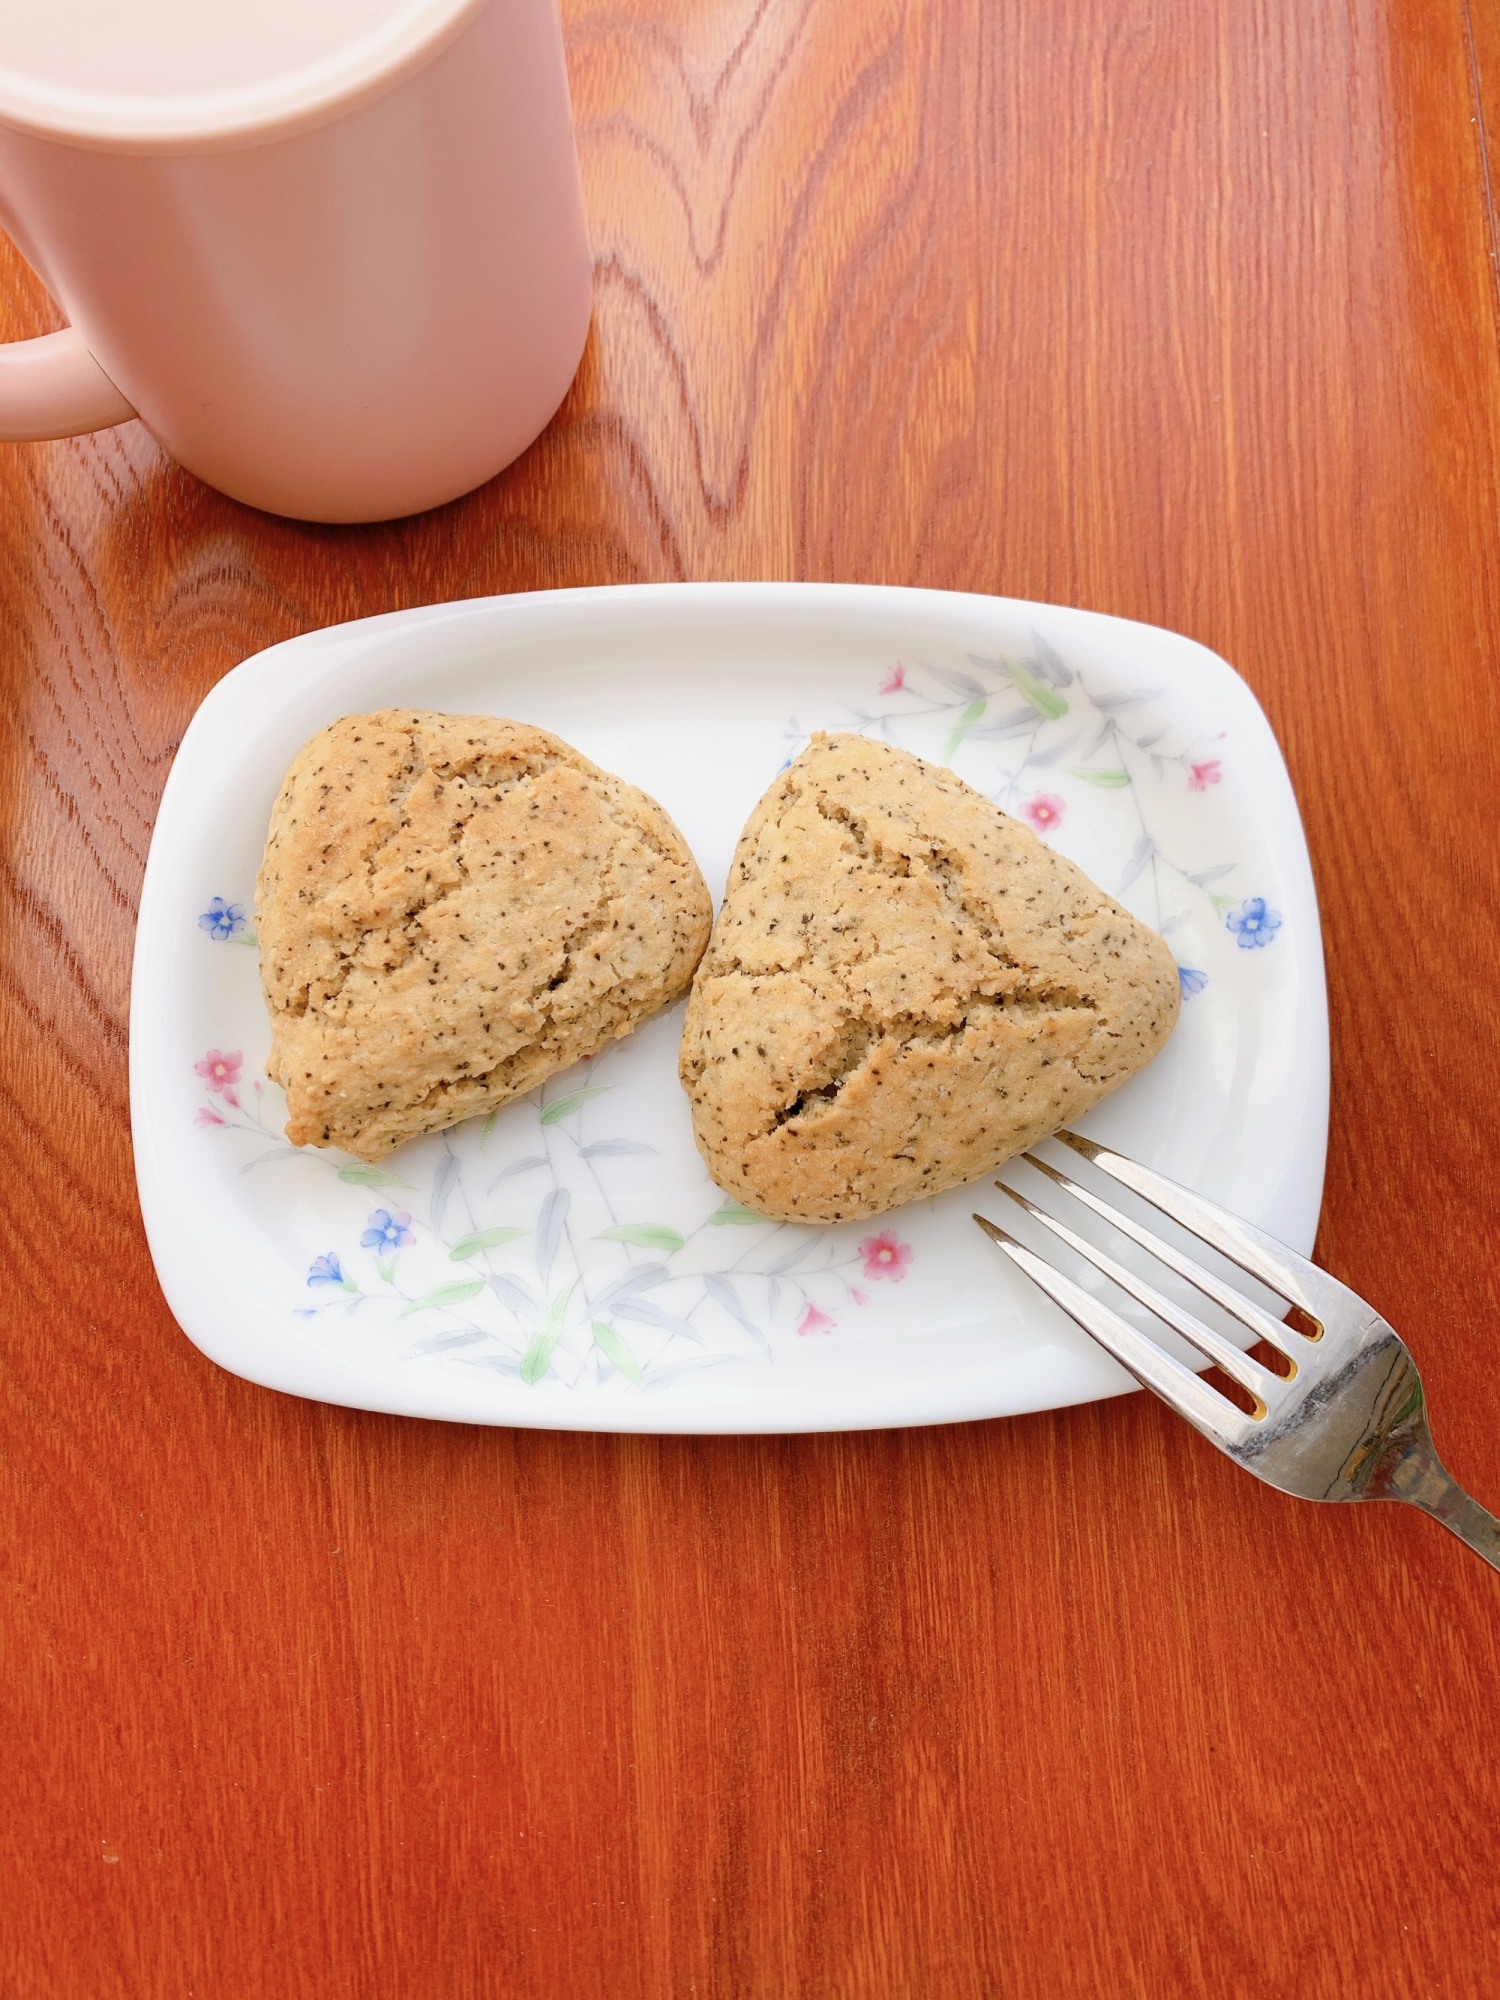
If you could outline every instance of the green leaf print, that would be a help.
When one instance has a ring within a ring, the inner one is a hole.
[[[611,1086],[598,1086],[579,1089],[560,1098],[545,1107],[540,1114],[540,1123],[544,1126],[554,1125],[571,1116],[591,1100],[606,1093]]]
[[[523,1236],[526,1232],[516,1227],[496,1227],[463,1236],[454,1244],[449,1253],[451,1261],[466,1261],[483,1250],[497,1247]]]
[[[669,1255],[683,1248],[684,1239],[678,1232],[664,1225],[638,1224],[622,1224],[598,1233],[596,1240],[616,1241],[658,1251]]]
[[[642,1373],[640,1365],[620,1335],[611,1327],[601,1321],[593,1321],[592,1328],[595,1343],[617,1370],[638,1385],[641,1380]]]
[[[554,1352],[562,1335],[566,1308],[577,1280],[555,1296],[546,1311],[520,1365],[521,1379],[529,1386],[534,1386],[546,1375]]]
[[[707,1220],[711,1226],[758,1225],[764,1223],[766,1219],[731,1197]]]
[[[1071,775],[1104,789],[1119,789],[1130,785],[1131,781],[1128,771],[1118,768],[1104,768],[1070,767]]]
[[[380,1167],[352,1161],[338,1169],[338,1176],[341,1181],[350,1185],[375,1188],[390,1187],[411,1188],[414,1184]]]
[[[949,762],[967,734],[984,716],[987,701],[980,699],[972,701],[966,706],[948,737],[944,751],[944,762]]]
[[[1068,712],[1068,703],[1065,698],[1040,680],[1022,664],[1006,658],[1002,662],[1020,694],[1047,720],[1059,719]]]
[[[404,1308],[397,1318],[403,1318],[420,1311],[454,1306],[472,1298],[485,1289],[484,1281],[476,1279],[449,1281],[434,1287]]]

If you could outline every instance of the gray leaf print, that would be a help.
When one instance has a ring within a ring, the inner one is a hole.
[[[486,1280],[489,1287],[518,1317],[529,1318],[539,1314],[543,1309],[543,1302],[521,1279],[507,1275],[490,1275]]]
[[[1094,705],[1101,713],[1114,714],[1148,704],[1161,698],[1162,689],[1150,690],[1136,690],[1124,693],[1094,696]]]
[[[1078,741],[1079,733],[1075,731],[1061,742],[1044,750],[1033,752],[1026,760],[1027,765],[1040,768],[1053,765],[1070,752]]]
[[[949,691],[966,701],[985,700],[989,691],[973,676],[956,669],[941,669],[919,662],[927,673]],[[991,664],[986,662],[976,662],[976,664]]]
[[[430,1355],[473,1344],[491,1338],[485,1331],[477,1329],[453,1334],[442,1335],[418,1342],[410,1350],[415,1355]]]
[[[777,1261],[766,1267],[762,1275],[777,1276],[791,1269],[813,1246],[812,1241],[805,1237],[795,1243],[793,1248]]]
[[[763,1332],[749,1316],[731,1282],[719,1273],[704,1274],[703,1282],[709,1295],[769,1352],[769,1345]]]
[[[596,1315],[600,1315],[616,1301],[653,1288],[666,1280],[670,1275],[665,1264],[658,1262],[635,1267],[603,1291],[593,1302],[591,1310]]]
[[[688,1321],[668,1313],[648,1299],[636,1297],[616,1301],[612,1307],[614,1318],[652,1326],[687,1338],[700,1345],[704,1342],[702,1333]]]
[[[459,1161],[453,1153],[445,1150],[434,1172],[433,1185],[430,1207],[430,1223],[434,1234],[441,1235],[443,1218],[455,1178],[459,1171]]]
[[[1072,685],[1074,674],[1047,640],[1033,629],[1031,635],[1036,656],[1035,671],[1040,678],[1057,690]]]
[[[555,1188],[547,1197],[541,1209],[537,1234],[537,1269],[543,1287],[547,1283],[572,1196],[567,1188]]]
[[[1155,850],[1153,841],[1149,835],[1143,834],[1128,858],[1118,893],[1122,895],[1128,890],[1152,860]]]

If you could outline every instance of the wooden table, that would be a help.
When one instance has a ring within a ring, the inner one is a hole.
[[[571,1],[568,43],[598,275],[595,326],[576,388],[523,461],[462,504],[389,527],[320,529],[251,514],[176,470],[138,426],[56,446],[1,447],[3,1234],[0,1991],[28,1996],[560,1996],[1477,1995],[1500,1994],[1499,1579],[1415,1512],[1305,1508],[1248,1482],[1148,1398],[951,1430],[736,1441],[519,1434],[388,1419],[278,1397],[217,1371],[174,1327],[153,1279],[134,1196],[126,1091],[127,971],[149,830],[174,747],[208,687],[249,652],[312,626],[456,595],[655,578],[835,578],[991,591],[1077,603],[1182,629],[1228,656],[1268,707],[1297,781],[1324,907],[1333,1017],[1334,1117],[1320,1257],[1410,1333],[1456,1476],[1500,1502],[1497,1124],[1500,328],[1491,160],[1500,156],[1498,0],[651,0]],[[56,324],[33,278],[9,257],[2,333]]]

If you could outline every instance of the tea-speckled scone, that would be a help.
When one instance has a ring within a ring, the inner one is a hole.
[[[293,1143],[339,1147],[373,1163],[409,1137],[440,1129],[502,1103],[630,1030],[685,991],[708,937],[712,905],[698,867],[671,819],[646,793],[599,769],[555,735],[507,720],[401,710],[346,717],[317,734],[291,765],[273,812],[255,899],[263,984],[273,1028],[268,1073],[286,1089]]]
[[[1169,1036],[1181,1003],[1170,950],[1072,865],[947,770],[868,737],[816,737],[760,801],[741,836],[722,909],[688,1003],[680,1061],[698,1145],[718,1186],[761,1214],[778,1220],[827,1222],[870,1215],[979,1177],[1081,1113],[1149,1061]]]

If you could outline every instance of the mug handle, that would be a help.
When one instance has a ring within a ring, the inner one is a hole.
[[[67,437],[111,427],[134,418],[137,413],[105,373],[74,327],[29,340],[0,344],[0,441],[30,442]]]

